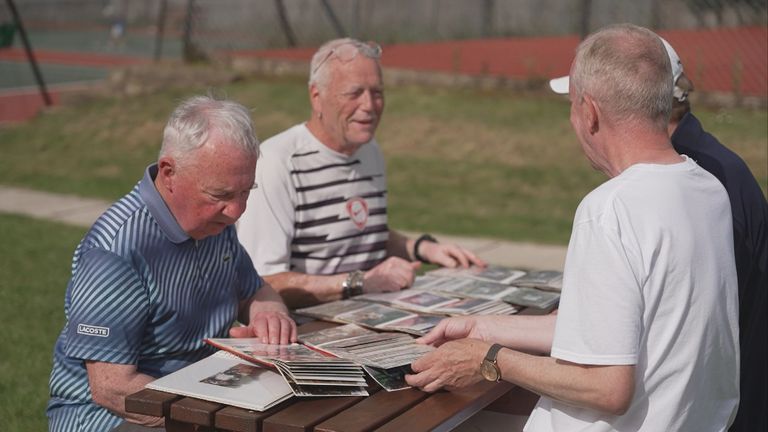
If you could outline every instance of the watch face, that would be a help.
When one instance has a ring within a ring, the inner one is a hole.
[[[499,379],[499,372],[496,364],[491,362],[487,360],[484,360],[481,365],[481,373],[484,378],[489,381],[497,382]]]

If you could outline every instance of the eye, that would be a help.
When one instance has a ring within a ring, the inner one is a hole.
[[[360,97],[364,92],[364,89],[358,88],[359,89],[355,89],[342,93],[342,96],[348,99],[356,99]]]
[[[229,201],[233,198],[233,194],[231,193],[210,193],[208,194],[211,200],[215,202],[225,201]]]

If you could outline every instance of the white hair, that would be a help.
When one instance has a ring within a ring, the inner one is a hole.
[[[665,128],[669,119],[672,105],[673,84],[669,78],[671,74],[671,67],[669,57],[659,37],[648,29],[630,24],[620,24],[604,28],[589,36],[578,47],[571,77],[571,81],[576,97],[581,97],[586,93],[598,102],[607,116],[617,121],[636,119],[646,119],[661,128]]]
[[[374,60],[379,64],[380,48],[372,46],[368,44],[352,38],[339,38],[327,42],[318,49],[313,56],[310,63],[310,73],[308,83],[309,86],[315,85],[320,88],[324,88],[328,85],[332,61],[332,57],[338,48],[344,45],[350,45],[357,49],[357,53]]]
[[[216,133],[230,144],[241,150],[247,155],[259,158],[259,142],[255,134],[249,111],[242,105],[232,101],[220,100],[207,96],[195,96],[183,101],[172,113],[165,127],[163,134],[163,140],[159,156],[171,156],[180,164],[184,164],[192,154],[206,143],[212,133]]]

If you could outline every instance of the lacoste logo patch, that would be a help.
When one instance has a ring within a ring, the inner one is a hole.
[[[222,262],[227,262],[232,258],[231,255],[225,255],[223,258]]]
[[[108,337],[111,330],[107,327],[103,327],[95,326],[84,324],[78,324],[77,333],[80,334],[89,336]]]

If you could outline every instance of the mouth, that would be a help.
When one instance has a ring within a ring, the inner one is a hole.
[[[352,122],[357,123],[363,125],[371,125],[375,124],[375,118],[369,118],[365,119],[353,119]]]

